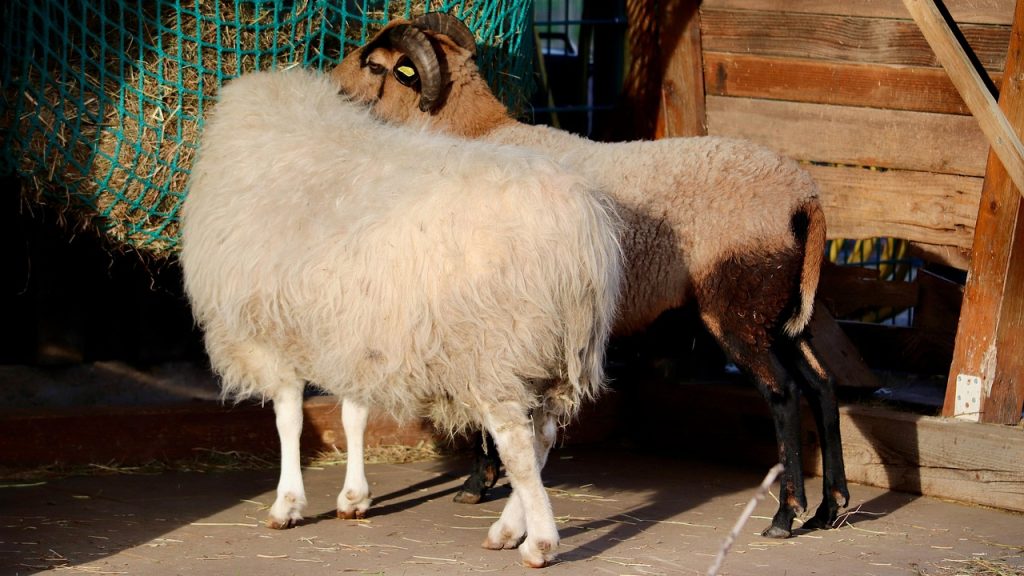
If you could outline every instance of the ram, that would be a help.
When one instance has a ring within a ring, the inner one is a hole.
[[[362,517],[371,501],[362,466],[362,432],[370,408],[404,419],[428,416],[444,432],[483,427],[495,437],[514,489],[506,510],[488,531],[486,548],[513,547],[526,535],[520,550],[524,563],[538,568],[553,559],[559,536],[540,474],[556,429],[603,386],[602,362],[621,278],[617,219],[609,202],[578,177],[534,153],[511,147],[449,138],[383,124],[342,96],[326,75],[296,70],[248,74],[226,83],[205,127],[182,213],[182,262],[187,292],[214,370],[221,376],[225,396],[272,399],[282,447],[280,481],[267,524],[280,529],[300,520],[306,502],[299,457],[303,388],[308,382],[343,399],[343,422],[353,459],[337,502],[339,517]]]
[[[667,310],[694,301],[705,324],[726,355],[757,386],[772,410],[780,460],[786,466],[781,482],[780,506],[764,535],[772,537],[790,537],[794,518],[807,507],[802,476],[799,404],[801,393],[806,394],[820,433],[824,475],[822,503],[804,527],[829,527],[849,498],[843,459],[833,378],[819,360],[807,327],[813,310],[827,230],[815,182],[796,163],[758,145],[742,140],[708,137],[621,143],[596,143],[549,127],[524,125],[514,120],[491,92],[475,65],[475,38],[457,18],[431,12],[411,20],[394,20],[361,48],[350,53],[331,73],[343,92],[370,106],[376,115],[386,120],[490,142],[530,146],[585,174],[610,193],[624,219],[625,282],[614,334],[626,334],[642,329]],[[482,486],[483,481],[471,478],[465,486]]]

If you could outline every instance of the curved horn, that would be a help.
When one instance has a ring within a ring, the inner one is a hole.
[[[389,39],[392,45],[407,55],[420,74],[420,98],[419,107],[423,112],[431,111],[439,102],[444,86],[439,62],[431,44],[429,40],[422,30],[412,25],[402,24],[392,28],[389,33]]]
[[[458,45],[468,51],[475,57],[477,46],[475,36],[463,21],[458,18],[447,13],[439,12],[429,12],[413,18],[412,23],[416,27],[448,36]]]

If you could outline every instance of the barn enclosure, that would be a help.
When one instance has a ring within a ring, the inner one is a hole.
[[[1024,3],[1013,0],[718,0],[493,2],[428,2],[427,7],[470,14],[496,87],[532,121],[553,123],[598,139],[731,136],[760,142],[801,162],[821,186],[830,242],[812,330],[830,352],[828,362],[840,379],[846,467],[853,482],[1024,513],[1024,210],[1020,186],[1024,180]],[[22,195],[6,195],[0,208],[0,234],[5,240],[1,370],[11,389],[22,379],[48,379],[47,394],[13,391],[0,420],[0,453],[10,470],[50,464],[132,463],[193,457],[197,450],[275,452],[273,413],[258,405],[224,406],[216,401],[216,383],[207,373],[175,264],[176,216],[205,96],[241,69],[224,67],[219,55],[230,53],[255,68],[277,65],[329,66],[392,16],[421,10],[423,2],[389,2],[368,17],[354,1],[240,2],[268,17],[215,14],[219,24],[246,22],[236,38],[204,41],[201,8],[235,3],[215,0],[157,3],[155,13],[127,12],[134,27],[114,42],[112,2],[18,2],[4,4],[4,189],[22,186]],[[579,445],[628,436],[668,452],[769,465],[776,458],[771,421],[762,400],[722,362],[688,310],[672,313],[635,341],[615,343],[614,390],[567,432],[568,443]],[[76,405],[61,400],[60,378],[157,382],[174,402],[109,402],[89,398]],[[314,396],[306,401],[303,450],[332,450],[344,443],[335,399]],[[409,445],[436,440],[428,426],[398,426],[384,416],[370,422],[368,445]],[[183,381],[154,374],[168,365],[188,365],[201,390],[183,403],[172,389]],[[263,58],[242,42],[279,24],[283,39]],[[805,437],[806,470],[820,473],[815,435]],[[197,61],[183,66],[173,36],[193,46]],[[69,27],[75,45],[47,44]],[[185,14],[195,32],[180,36],[182,22],[166,16]],[[337,32],[350,17],[359,20],[354,35]],[[184,85],[190,64],[200,86]],[[313,15],[301,22],[289,18],[303,10]],[[924,401],[908,397],[906,391],[921,390]]]
[[[902,485],[892,468],[918,469],[902,487],[1021,510],[1020,467],[1016,464],[1024,386],[1024,252],[1019,181],[1021,149],[1011,132],[1021,133],[1021,42],[1024,8],[1013,1],[945,1],[809,2],[784,0],[706,0],[702,2],[669,2],[654,10],[648,3],[632,3],[633,30],[642,22],[655,30],[656,45],[640,49],[659,65],[630,67],[626,83],[626,99],[645,104],[656,136],[721,135],[753,139],[803,162],[822,188],[832,242],[877,238],[907,242],[920,270],[912,277],[883,282],[884,269],[827,268],[818,300],[837,319],[859,355],[872,367],[936,375],[944,392],[942,417],[1009,425],[1015,428],[958,426],[945,419],[893,417],[847,412],[844,438],[851,475],[865,482]],[[911,308],[913,319],[899,326],[862,323],[864,310]],[[847,366],[844,352],[832,362],[848,386],[871,383],[872,375]],[[989,498],[992,481],[1009,489]],[[645,38],[633,36],[630,45],[636,51]]]

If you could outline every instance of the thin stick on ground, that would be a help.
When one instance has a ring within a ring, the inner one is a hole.
[[[760,485],[757,491],[747,504],[742,513],[723,543],[712,565],[707,572],[707,576],[717,576],[725,557],[731,548],[740,531],[752,514],[757,504],[764,499],[770,488],[785,468],[780,462],[771,468]]]

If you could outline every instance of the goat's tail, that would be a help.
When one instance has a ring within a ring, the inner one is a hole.
[[[802,332],[809,322],[814,309],[814,300],[820,277],[820,272],[823,261],[826,238],[826,223],[824,213],[820,203],[817,199],[810,199],[798,207],[792,217],[793,232],[803,245],[803,255],[799,289],[800,299],[794,314],[784,325],[784,332],[792,337]]]

